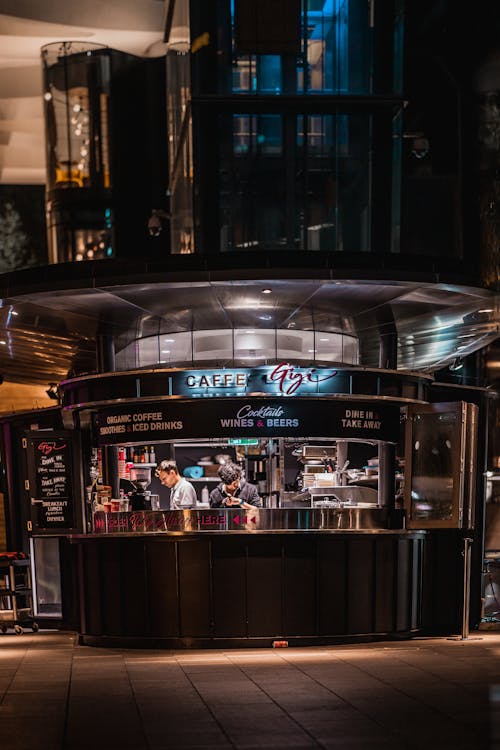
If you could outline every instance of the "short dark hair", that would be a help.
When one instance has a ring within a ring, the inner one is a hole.
[[[155,475],[158,476],[160,471],[167,472],[174,471],[177,473],[179,473],[177,465],[174,461],[168,460],[162,460],[157,466],[155,471]]]
[[[241,478],[242,474],[242,469],[237,465],[231,462],[229,462],[220,466],[218,471],[218,475],[224,484],[230,484],[236,480]]]

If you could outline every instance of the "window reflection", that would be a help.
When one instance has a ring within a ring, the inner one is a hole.
[[[422,414],[416,416],[413,428],[411,505],[411,519],[441,520],[451,520],[453,513],[454,485],[454,455],[459,446],[460,432],[457,428],[457,417],[453,414]]]

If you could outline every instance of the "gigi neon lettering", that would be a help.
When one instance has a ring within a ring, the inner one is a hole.
[[[288,396],[294,393],[305,383],[319,383],[330,379],[338,375],[336,370],[323,377],[316,375],[317,371],[314,367],[305,371],[301,371],[288,363],[280,363],[270,372],[269,379],[272,382],[277,382],[282,393]]]

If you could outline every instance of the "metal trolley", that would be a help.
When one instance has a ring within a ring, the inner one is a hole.
[[[16,552],[0,553],[0,632],[5,634],[9,628],[13,628],[16,634],[21,634],[25,631],[23,626],[31,628],[32,632],[37,632],[39,628],[38,623],[34,620],[30,562],[26,553]]]

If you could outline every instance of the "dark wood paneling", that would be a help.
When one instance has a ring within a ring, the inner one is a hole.
[[[462,597],[461,590],[463,574],[462,540],[459,532],[441,529],[430,532],[426,538],[424,548],[422,593],[423,597],[423,605],[422,624],[425,630],[437,633],[460,632],[462,616],[461,608],[462,604]]]
[[[128,582],[124,581],[121,554],[124,544],[119,540],[110,540],[109,544],[101,548],[100,562],[101,572],[102,610],[103,632],[115,635],[122,635],[124,631],[123,604],[124,596],[128,596]]]
[[[344,634],[347,630],[347,545],[345,540],[341,538],[336,538],[334,545],[329,538],[319,540],[318,572],[318,583],[319,635]]]
[[[372,598],[374,594],[374,567],[373,544],[372,539],[354,539],[348,543],[348,567],[347,571],[348,587],[347,597],[348,601],[348,634],[356,633],[360,634],[372,632],[373,610]]]
[[[317,546],[316,541],[308,538],[295,537],[284,541],[284,630],[288,636],[317,634],[316,558]]]
[[[180,612],[180,636],[185,637],[211,637],[211,591],[210,568],[210,540],[188,539],[178,542],[179,580]]]
[[[165,544],[160,540],[152,540],[147,544],[146,552],[147,588],[150,619],[150,631],[153,636],[168,637],[179,636],[179,603],[178,592],[177,547],[175,543]]]
[[[145,546],[146,542],[142,539],[126,539],[121,540],[122,592],[124,627],[124,635],[137,636],[145,633],[149,635],[149,621],[145,553]]]
[[[102,624],[101,599],[101,576],[102,574],[99,557],[102,550],[102,545],[96,543],[84,545],[83,572],[85,577],[84,584],[84,596],[86,629],[86,633],[98,635],[103,633]]]
[[[411,567],[411,540],[398,540],[397,555],[397,581],[396,600],[397,604],[396,611],[396,631],[404,631],[409,630],[410,620],[409,578]]]
[[[214,637],[245,637],[247,633],[247,620],[246,601],[247,597],[246,554],[246,544],[242,544],[240,540],[217,538],[212,543],[213,608],[214,630]]]
[[[412,566],[410,588],[410,629],[417,629],[421,620],[421,581],[422,573],[421,569],[422,559],[422,539],[412,539]]]
[[[395,560],[395,541],[391,538],[381,538],[376,545],[375,550],[375,595],[374,599],[375,615],[374,626],[375,632],[381,633],[394,631],[395,616],[394,618],[395,574],[394,566]]]
[[[170,639],[170,647],[196,645],[196,641],[235,640],[302,638],[311,640],[401,632],[420,627],[422,589],[433,603],[439,602],[438,615],[443,609],[439,595],[448,575],[456,580],[445,602],[457,601],[457,572],[447,555],[459,554],[459,540],[444,536],[430,537],[339,534],[335,535],[276,535],[174,537],[106,538],[82,541],[81,552],[86,628],[81,630],[90,636],[131,637],[144,646],[148,639]],[[422,576],[423,548],[428,545],[426,576]]]
[[[284,634],[282,613],[283,580],[282,575],[282,537],[278,536],[270,539],[254,538],[248,546],[247,588],[248,592],[248,633],[249,637],[267,636],[271,637]]]

